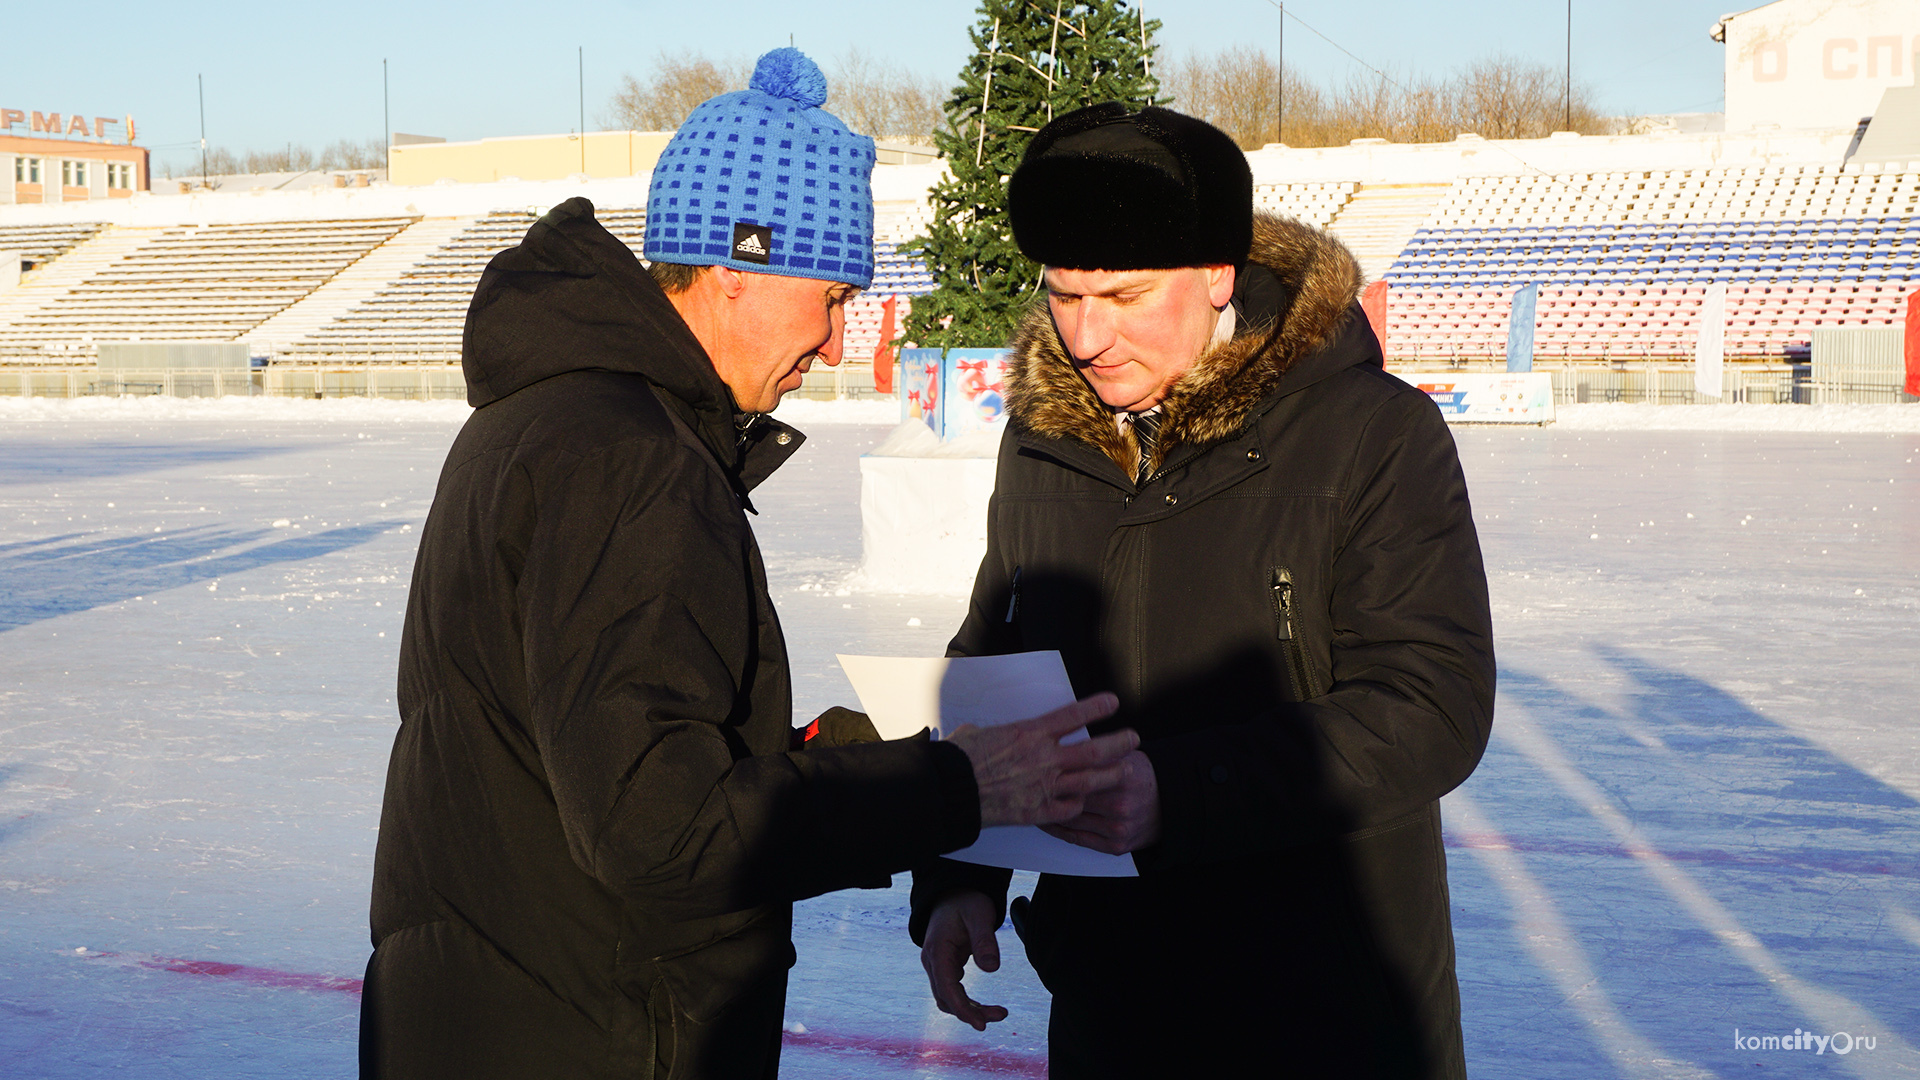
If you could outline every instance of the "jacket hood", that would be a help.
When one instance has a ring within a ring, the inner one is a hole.
[[[733,400],[700,343],[626,244],[597,222],[589,200],[577,196],[554,207],[531,227],[519,245],[495,255],[482,276],[470,306],[464,331],[462,360],[470,405],[480,408],[544,379],[574,371],[603,371],[641,375],[691,407],[702,436],[731,465]]]
[[[1383,366],[1381,351],[1356,303],[1363,280],[1357,261],[1337,238],[1295,220],[1256,213],[1250,258],[1237,275],[1234,301],[1240,324],[1233,339],[1207,349],[1173,385],[1162,404],[1162,423],[1148,464],[1156,469],[1175,446],[1214,441],[1236,433],[1279,398],[1352,366]],[[1077,440],[1098,449],[1132,477],[1139,455],[1130,430],[1121,432],[1111,411],[1072,363],[1043,299],[1025,316],[1012,341],[1007,384],[1007,413],[1014,426],[1042,437]]]

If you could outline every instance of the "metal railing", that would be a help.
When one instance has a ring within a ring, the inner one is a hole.
[[[99,370],[93,367],[0,367],[0,397],[162,396],[185,398],[248,396],[311,398],[353,397],[399,400],[463,399],[467,390],[459,364],[274,364],[256,369]],[[1903,371],[1882,361],[1859,366],[1833,360],[1829,353],[1827,364],[1729,363],[1724,370],[1719,403],[1871,403],[1920,401],[1901,390]],[[1535,367],[1552,375],[1556,403],[1617,402],[1667,404],[1715,403],[1716,399],[1696,394],[1692,365],[1679,363],[1568,364]],[[893,397],[873,390],[869,365],[859,362],[831,368],[815,365],[792,396],[814,399],[869,399]],[[1505,371],[1502,361],[1475,361],[1446,364],[1392,364],[1395,374],[1486,372]]]
[[[100,370],[96,368],[0,368],[0,396],[29,397],[156,396],[183,398],[216,398],[246,396],[313,398],[349,397],[403,400],[464,399],[467,388],[458,365],[354,366],[304,365],[273,365],[265,368],[233,369]]]
[[[1920,399],[1905,393],[1904,328],[1833,328],[1813,330],[1812,340],[1810,400],[1820,403],[1912,403]]]
[[[1663,404],[1732,403],[1804,403],[1812,400],[1807,389],[1807,364],[1729,364],[1724,367],[1719,398],[1697,394],[1692,364],[1666,363],[1631,363],[1605,364],[1572,362],[1555,365],[1536,364],[1534,370],[1551,374],[1556,404],[1613,402]],[[1485,360],[1438,366],[1432,362],[1390,366],[1393,373],[1406,376],[1422,373],[1497,373],[1506,371],[1504,360]]]

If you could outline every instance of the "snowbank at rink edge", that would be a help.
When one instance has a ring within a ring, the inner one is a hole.
[[[473,410],[460,401],[400,401],[360,398],[304,399],[269,397],[169,398],[155,396],[98,398],[0,398],[0,422],[99,420],[207,420],[227,416],[249,420],[463,423]],[[1591,403],[1557,405],[1556,428],[1593,431],[1669,430],[1840,433],[1920,433],[1920,404],[1820,405],[1732,404],[1710,405],[1672,405]],[[898,403],[883,399],[839,400],[787,399],[773,415],[801,429],[823,425],[894,425],[900,422]]]
[[[269,397],[176,398],[155,395],[135,397],[34,398],[0,397],[0,423],[27,422],[215,420],[229,416],[250,422],[268,420],[373,423],[464,422],[474,410],[459,400],[410,401],[347,397],[320,399]],[[899,405],[890,400],[825,401],[790,398],[776,412],[778,418],[799,428],[833,424],[895,425],[898,421]]]

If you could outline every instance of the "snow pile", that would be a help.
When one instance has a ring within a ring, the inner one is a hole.
[[[869,452],[870,456],[892,458],[996,458],[1003,429],[998,426],[976,430],[944,443],[925,423],[917,420],[901,422],[878,446]]]
[[[1663,405],[1655,404],[1589,403],[1558,405],[1555,427],[1576,430],[1619,431],[1673,430],[1838,433],[1920,433],[1920,404],[1838,404],[1834,405],[1738,404]]]
[[[804,431],[807,427],[834,424],[857,424],[891,425],[899,422],[901,408],[897,400],[888,398],[823,400],[786,397],[772,414],[780,420]]]
[[[862,564],[847,582],[849,588],[875,592],[956,595],[968,593],[986,546],[987,506],[993,490],[1000,429],[984,429],[943,444],[923,422],[911,420],[898,425],[880,445],[860,459]]]

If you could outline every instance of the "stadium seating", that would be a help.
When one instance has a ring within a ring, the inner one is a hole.
[[[1920,223],[1910,220],[1920,205],[1920,171],[1869,172],[1836,166],[1782,166],[1765,168],[1587,175],[1489,177],[1461,179],[1384,277],[1396,286],[1465,289],[1525,284],[1599,286],[1620,284],[1757,283],[1824,281],[1903,281],[1920,275]]]
[[[1904,299],[1920,272],[1920,168],[1895,167],[1781,166],[1665,172],[1477,177],[1460,179],[1384,276],[1393,288],[1387,320],[1389,357],[1397,360],[1474,359],[1503,355],[1510,292],[1528,283],[1540,284],[1535,355],[1573,359],[1660,359],[1690,356],[1706,284],[1728,284],[1727,353],[1734,357],[1779,358],[1802,354],[1815,326],[1895,326],[1904,314]]]
[[[903,253],[900,249],[910,237],[902,235],[891,239],[875,239],[875,273],[872,285],[848,305],[844,350],[845,358],[856,362],[869,361],[880,343],[885,301],[890,297],[897,297],[894,332],[897,337],[911,308],[912,298],[932,291],[933,282],[919,256]]]
[[[1691,354],[1707,284],[1728,286],[1727,351],[1735,359],[1798,359],[1816,327],[1899,325],[1920,269],[1920,163],[1880,167],[1794,166],[1459,178],[1381,276],[1392,285],[1385,326],[1389,359],[1423,365],[1499,359],[1504,353],[1510,293],[1525,283],[1539,284],[1535,356],[1572,362],[1682,359]],[[0,310],[0,363],[87,362],[95,340],[241,340],[403,230],[414,218],[386,217],[224,225],[116,226],[103,235],[101,224],[0,226],[0,250],[17,250],[65,278],[34,297],[30,283]],[[325,302],[307,305],[263,329],[278,357],[295,362],[455,362],[471,290],[490,256],[516,242],[540,210],[516,209],[434,219],[445,243],[417,230],[419,248],[396,245],[337,281]],[[846,356],[858,365],[879,347],[886,299],[896,297],[895,334],[932,283],[918,257],[901,250],[932,224],[928,204],[897,199],[877,206],[874,283],[847,308]],[[1255,206],[1336,230],[1368,196],[1353,182],[1260,184]],[[639,253],[644,217],[642,208],[602,207],[599,217]],[[60,263],[60,254],[97,235],[84,256]]]
[[[289,359],[453,361],[459,360],[462,329],[473,291],[488,261],[501,250],[515,246],[543,210],[495,211],[476,222],[348,312],[283,350]],[[646,213],[640,208],[596,208],[596,218],[639,255]]]
[[[1707,290],[1703,285],[1605,288],[1542,288],[1536,306],[1535,357],[1541,360],[1643,361],[1691,357],[1697,337],[1699,313]],[[1727,291],[1725,350],[1728,357],[1756,359],[1803,358],[1813,329],[1822,327],[1902,325],[1909,288],[1903,283],[1868,283],[1730,286]],[[1386,326],[1386,353],[1394,362],[1471,361],[1504,357],[1512,293],[1505,290],[1395,290],[1391,295]]]
[[[1317,227],[1325,228],[1352,198],[1360,185],[1353,182],[1258,184],[1254,192],[1254,206],[1259,210],[1297,219]]]
[[[0,357],[30,361],[89,354],[96,340],[234,340],[292,304],[407,226],[413,218],[391,217],[174,227],[163,230],[122,258],[46,304],[0,328]]]
[[[0,226],[0,252],[12,252],[22,256],[22,268],[29,270],[57,258],[99,232],[104,226],[96,222],[85,222],[48,225],[22,225]]]

